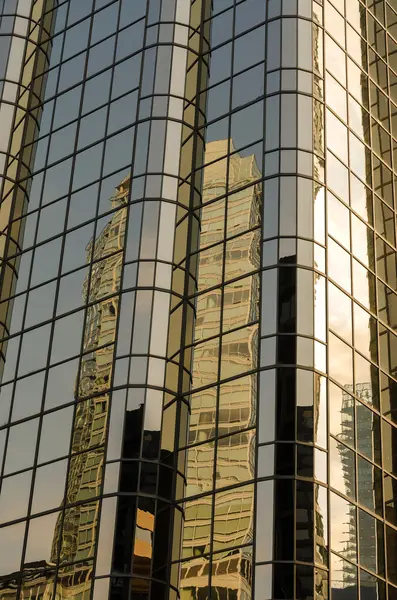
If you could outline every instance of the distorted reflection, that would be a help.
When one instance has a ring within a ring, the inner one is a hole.
[[[341,557],[331,553],[331,576],[332,598],[350,598],[353,600],[357,597],[357,567]]]
[[[326,488],[319,485],[315,485],[315,498],[314,502],[315,510],[315,562],[319,564],[328,565],[328,497]]]
[[[369,405],[373,404],[373,385],[369,382],[346,385],[342,389],[331,383],[329,390],[332,409],[331,414],[330,431],[337,439],[331,437],[330,454],[331,485],[336,489],[353,500],[357,498],[358,502],[372,511],[382,515],[382,496],[381,471],[371,463],[360,456],[355,458],[354,448],[375,462],[380,461],[380,428],[379,417],[369,408],[354,398],[353,393]],[[331,492],[331,549],[340,556],[332,555],[332,578],[333,596],[337,596],[341,593],[357,595],[357,568],[352,564],[358,561],[366,568],[383,575],[384,567],[384,555],[383,528],[374,517],[362,510],[358,510],[354,504],[346,499]],[[364,598],[383,598],[377,595],[378,585],[367,572],[360,579],[361,592]]]
[[[331,492],[330,500],[331,506],[331,549],[350,561],[357,562],[356,521],[356,507],[345,499]]]
[[[58,508],[58,512],[31,520],[29,528],[28,543],[24,559],[21,598],[78,598],[86,600],[90,597],[93,564],[90,558],[94,557],[100,505],[96,499],[100,493],[103,475],[104,447],[110,399],[109,392],[112,371],[119,299],[115,294],[119,291],[127,212],[126,203],[129,193],[130,179],[128,175],[121,181],[110,201],[113,212],[104,227],[95,238],[86,243],[86,257],[88,264],[93,260],[90,273],[86,275],[82,288],[83,301],[91,303],[87,309],[83,340],[83,355],[78,372],[69,369],[67,378],[50,388],[57,397],[59,384],[75,387],[68,392],[76,401],[73,419],[71,406],[66,409],[70,419],[65,415],[65,409],[44,416],[39,457],[39,462],[53,460],[58,454],[50,451],[55,447],[61,455],[68,454],[71,439],[71,458],[68,466],[66,491],[64,486],[67,463],[54,463],[37,470],[35,491],[33,498],[33,511]],[[1,584],[3,598],[14,597],[11,590],[16,583],[12,576],[2,578]],[[48,399],[48,406],[56,405],[59,401]],[[11,477],[4,480],[17,484],[16,479]],[[15,451],[13,457],[21,455]]]
[[[329,376],[339,385],[329,382],[330,450],[329,455],[330,485],[345,497],[330,493],[331,541],[331,598],[385,598],[385,585],[366,571],[356,569],[357,561],[368,571],[384,576],[384,551],[383,526],[374,516],[355,506],[354,502],[383,517],[382,472],[377,466],[381,461],[381,419],[375,411],[383,404],[385,414],[391,417],[394,401],[394,383],[385,374],[379,375],[377,364],[395,378],[395,342],[391,330],[395,325],[395,251],[390,248],[396,244],[393,210],[393,177],[391,169],[390,107],[388,99],[381,90],[388,90],[388,70],[378,54],[386,59],[386,37],[384,29],[358,1],[338,2],[331,1],[342,14],[346,11],[349,23],[344,31],[340,26],[341,16],[326,3],[325,14],[326,26],[339,45],[326,35],[325,58],[326,67],[336,80],[326,77],[327,102],[339,118],[327,112],[327,183],[336,196],[327,192],[328,212],[328,275],[338,285],[328,284]],[[383,424],[382,436],[384,465],[393,452],[391,425]],[[384,22],[383,2],[370,2],[366,5]],[[391,517],[394,512],[393,491],[388,480],[384,489],[389,499]],[[344,54],[340,46],[345,47],[356,63]],[[377,300],[379,317],[385,325],[377,325]],[[376,86],[356,64],[369,73]],[[393,459],[389,458],[389,469],[394,469]],[[379,378],[381,382],[381,393],[379,399]],[[395,549],[391,553],[395,564]],[[353,130],[348,132],[345,123]]]
[[[219,286],[224,279],[233,281],[223,288],[219,287],[197,298],[196,340],[213,336],[210,342],[197,345],[194,352],[193,373],[193,387],[208,386],[218,381],[232,379],[222,384],[219,389],[211,387],[192,395],[189,437],[191,443],[206,442],[189,449],[187,467],[187,496],[200,495],[197,499],[187,500],[183,539],[183,557],[189,560],[182,565],[181,593],[185,600],[201,599],[209,586],[209,573],[211,573],[211,589],[214,597],[237,597],[247,600],[251,598],[252,552],[248,544],[252,542],[254,490],[253,485],[235,486],[254,479],[255,418],[257,385],[256,374],[242,375],[256,369],[259,275],[243,276],[259,268],[260,239],[256,228],[259,224],[262,196],[260,183],[253,184],[261,176],[254,156],[236,153],[231,156],[228,183],[226,182],[227,162],[222,159],[227,150],[228,140],[207,143],[205,162],[210,162],[204,173],[200,244],[201,249],[223,238],[226,218],[227,236],[243,233],[225,246],[214,246],[200,253],[198,289],[203,291],[211,286]],[[233,486],[213,496],[215,490]],[[220,338],[221,332],[228,333]]]
[[[385,572],[384,539],[384,532],[382,523],[359,508],[358,513],[358,532],[359,554],[359,563],[365,568],[377,574],[384,576]]]

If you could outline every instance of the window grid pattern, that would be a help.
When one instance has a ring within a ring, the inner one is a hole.
[[[337,596],[346,591],[358,598],[373,594],[382,598],[395,596],[395,531],[389,526],[393,521],[393,428],[392,424],[394,327],[389,317],[396,287],[389,269],[395,259],[395,224],[391,122],[393,110],[392,82],[394,77],[392,59],[394,10],[386,3],[335,2],[313,3],[313,62],[315,73],[312,116],[313,148],[316,153],[323,146],[325,161],[322,165],[315,161],[312,173],[316,181],[313,207],[299,205],[299,185],[297,221],[314,218],[314,241],[325,247],[325,253],[317,246],[311,255],[315,269],[314,318],[308,307],[308,289],[313,289],[307,274],[305,284],[300,288],[301,264],[298,241],[296,285],[297,371],[291,374],[290,388],[278,369],[275,382],[265,375],[267,388],[271,384],[276,391],[276,439],[314,440],[315,449],[304,452],[299,448],[267,451],[269,457],[275,456],[275,475],[297,474],[295,485],[281,481],[274,482],[276,500],[273,557],[277,560],[296,562],[295,567],[277,563],[273,567],[273,597]],[[282,171],[292,169],[283,157],[285,140],[292,140],[295,133],[289,129],[283,142],[283,101],[274,101],[270,114],[280,110],[281,132],[277,122],[269,127],[281,151],[273,162]],[[281,24],[275,27],[285,55],[291,59],[291,36],[284,38],[284,32],[291,31],[285,23],[290,6],[272,8],[273,16],[282,15]],[[300,79],[276,71],[271,74],[270,89],[278,93],[299,88]],[[388,41],[384,64],[374,51],[374,28]],[[381,121],[378,88],[386,90],[385,100],[390,121]],[[270,580],[272,567],[266,563],[260,569],[259,590]],[[280,346],[266,344],[265,355],[280,362]],[[302,477],[314,478],[314,488],[304,500],[303,488],[310,488],[298,480]],[[300,332],[309,333],[308,326],[314,333],[314,348],[300,340]],[[279,228],[282,224],[282,205],[290,195],[279,190]],[[262,560],[271,560],[273,550],[264,551],[263,542],[258,541]],[[277,246],[272,240],[268,247],[269,257],[277,257]],[[303,565],[313,553],[316,566],[313,570]],[[298,175],[311,176],[310,170],[303,169],[298,157]],[[287,363],[294,363],[292,344],[288,344]],[[269,482],[262,497],[269,499],[274,492]],[[283,415],[280,393],[280,388],[287,391]],[[298,121],[304,121],[304,102],[298,110]],[[314,377],[301,368],[313,366],[315,370]],[[304,433],[299,412],[309,429]],[[312,535],[307,530],[309,522],[315,523]],[[296,540],[290,538],[295,522]],[[272,314],[277,315],[275,298]],[[327,350],[318,343],[327,341]],[[278,511],[279,498],[285,499]],[[296,408],[294,424],[294,387]],[[326,282],[319,274],[326,272]],[[278,279],[274,274],[273,290]],[[266,216],[266,182],[264,200]],[[268,159],[267,168],[274,167]]]
[[[0,584],[3,597],[111,598],[251,600],[255,599],[397,598],[396,433],[395,309],[396,281],[397,6],[390,0],[143,0],[4,1],[0,3],[0,122],[5,134],[0,142],[1,243],[0,532]]]
[[[89,597],[126,594],[165,597],[169,590],[169,569],[162,567],[173,525],[174,452],[176,418],[186,420],[176,399],[182,362],[167,345],[168,330],[179,326],[179,315],[194,311],[184,303],[178,312],[186,278],[183,257],[190,243],[184,224],[190,219],[191,185],[186,181],[194,153],[189,142],[196,117],[197,46],[200,36],[193,25],[201,14],[200,3],[143,1],[81,2],[73,1],[42,5],[39,24],[53,23],[51,64],[31,71],[39,84],[46,83],[44,96],[29,97],[32,115],[44,113],[39,128],[19,138],[18,158],[30,167],[18,174],[22,202],[6,222],[9,263],[14,269],[13,285],[4,290],[3,307],[12,317],[5,322],[1,338],[6,351],[1,391],[1,554],[8,554],[1,567],[2,594],[26,597]],[[5,188],[2,196],[15,202],[16,193]],[[12,17],[17,7],[6,2],[4,12]],[[11,498],[21,498],[13,507]]]

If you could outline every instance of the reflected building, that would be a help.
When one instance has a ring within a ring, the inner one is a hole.
[[[118,186],[115,194],[110,200],[114,214],[95,240],[91,240],[87,246],[87,262],[92,262],[90,276],[84,281],[83,296],[89,306],[87,310],[83,342],[83,353],[75,392],[76,404],[71,447],[72,455],[69,466],[64,512],[60,514],[55,531],[51,557],[51,562],[72,563],[88,559],[94,552],[99,516],[99,501],[87,502],[91,498],[97,498],[102,491],[104,463],[104,447],[108,422],[110,395],[109,390],[112,374],[119,300],[114,294],[120,291],[121,273],[127,214],[125,205],[129,194],[130,177],[128,175]],[[65,567],[65,577],[70,572],[73,581],[75,566]],[[91,571],[92,567],[89,563],[86,570]]]
[[[350,452],[345,444],[347,444],[350,448],[355,446],[355,414],[356,402],[354,398],[351,394],[354,390],[353,386],[347,386],[342,393],[341,428],[340,440],[344,442],[338,445],[338,450],[340,454],[344,483],[347,495],[351,497],[355,496],[355,481],[352,481],[351,473],[355,471],[355,458],[352,452]],[[346,559],[355,563],[357,550],[356,513],[356,507],[350,503],[348,512],[341,514],[340,516],[344,533],[344,543],[339,553]],[[351,587],[354,590],[357,586],[355,574],[356,569],[350,562],[345,564],[345,567],[341,573],[341,577],[340,586],[341,590],[348,592]],[[367,487],[372,486],[371,473],[368,473],[369,477],[364,481],[360,478],[359,485]],[[368,548],[373,555],[371,559],[376,556],[376,549],[371,543]],[[371,531],[367,532],[370,541],[373,536]],[[360,386],[360,391],[364,391],[365,386]],[[362,406],[357,403],[358,412]],[[366,391],[370,390],[372,386],[368,385]],[[369,435],[371,435],[372,427],[369,427]]]
[[[259,169],[254,155],[242,156],[230,145],[233,154],[230,161],[228,179],[223,158],[226,154],[229,140],[222,140],[208,143],[206,151],[201,222],[198,289],[203,291],[214,283],[224,267],[230,282],[225,288],[204,293],[197,297],[197,312],[194,338],[198,343],[194,350],[193,367],[193,388],[205,387],[217,380],[218,357],[221,353],[221,378],[226,381],[221,388],[211,387],[192,396],[187,463],[187,496],[182,547],[182,556],[192,558],[182,563],[181,582],[181,597],[187,600],[197,600],[206,597],[211,573],[211,588],[214,598],[232,598],[247,600],[251,598],[253,521],[254,499],[254,485],[234,486],[254,480],[255,474],[255,438],[257,378],[253,373],[231,381],[227,380],[256,368],[256,358],[258,347],[257,324],[259,305],[259,275],[252,274],[242,280],[242,276],[259,268],[258,230],[235,237],[241,232],[248,232],[252,224],[259,223],[262,201],[262,190]],[[228,236],[230,240],[225,247],[212,244],[222,238],[226,210],[228,217]],[[222,328],[224,332],[235,331],[224,337],[221,346],[219,342],[219,314],[222,310]],[[220,191],[229,189],[227,202],[212,201]],[[211,532],[211,520],[217,520]],[[188,498],[197,494],[197,500]]]
[[[84,302],[88,304],[83,339],[83,352],[74,390],[75,412],[72,426],[71,455],[68,472],[65,496],[55,527],[49,561],[45,560],[24,564],[21,585],[16,573],[1,581],[1,598],[29,598],[33,600],[61,600],[72,597],[86,600],[90,599],[93,567],[91,558],[94,554],[98,527],[100,504],[98,500],[102,490],[104,466],[104,447],[108,423],[110,395],[109,390],[112,374],[119,300],[115,295],[120,289],[122,262],[126,225],[126,202],[129,192],[130,176],[126,176],[119,184],[110,200],[112,213],[107,224],[94,240],[90,240],[86,248],[86,259],[91,269],[84,282],[82,292]],[[140,510],[137,519],[143,529],[150,529],[150,516]],[[138,553],[145,561],[145,544],[141,543]],[[20,584],[20,595],[16,595]]]
[[[338,444],[343,474],[345,493],[352,498],[357,494],[359,501],[378,513],[382,512],[382,486],[380,473],[366,460],[358,458],[357,488],[351,474],[356,470],[354,454],[348,449],[356,446],[356,439],[360,451],[364,456],[377,458],[380,454],[379,424],[376,415],[363,404],[355,399],[352,394],[369,404],[373,404],[372,391],[374,386],[370,383],[358,383],[354,385],[346,385],[342,393],[341,420],[341,432],[339,438],[342,443]],[[359,541],[360,563],[373,572],[382,571],[383,551],[382,544],[383,534],[379,534],[379,526],[374,519],[368,519],[365,513],[360,512],[358,520],[355,505],[349,503],[349,508],[346,513],[340,516],[343,520],[345,533],[343,548],[339,553],[350,562],[345,563],[338,587],[337,595],[353,597],[357,594],[357,579],[355,563],[357,559],[357,541]],[[379,598],[378,594],[373,585],[373,579],[368,572],[362,571],[360,578],[361,595],[365,598]]]
[[[392,0],[244,0],[225,2],[202,0],[68,0],[0,0],[0,600],[387,600],[397,600],[397,190],[397,8]]]

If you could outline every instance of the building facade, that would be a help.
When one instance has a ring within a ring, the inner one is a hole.
[[[0,0],[0,600],[397,600],[397,0]]]

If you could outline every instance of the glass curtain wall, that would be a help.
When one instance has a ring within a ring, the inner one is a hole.
[[[296,600],[397,600],[397,402],[396,281],[397,5],[393,0],[38,0],[0,0],[0,258],[0,362],[0,598],[43,600]]]
[[[396,6],[393,2],[348,0],[247,2],[214,2],[210,23],[210,73],[205,92],[207,97],[206,151],[204,156],[200,243],[197,255],[196,316],[186,462],[185,515],[180,558],[182,599],[231,598],[392,598],[396,597],[395,463],[395,344],[396,258],[393,141]]]
[[[204,73],[198,57],[203,43],[200,25],[205,7],[201,2],[141,0],[37,2],[7,0],[0,2],[1,66],[1,205],[2,261],[1,314],[2,374],[0,398],[1,489],[0,494],[0,598],[164,598],[177,593],[177,578],[172,578],[169,558],[173,531],[181,522],[181,510],[174,503],[176,485],[184,485],[180,475],[176,476],[176,438],[180,423],[187,425],[187,403],[179,396],[180,373],[190,373],[186,355],[174,352],[193,323],[193,305],[185,300],[190,264],[185,258],[197,242],[198,230],[191,217],[190,204],[199,204],[200,186],[194,187],[190,174],[202,148],[193,133],[199,113],[196,79]]]

